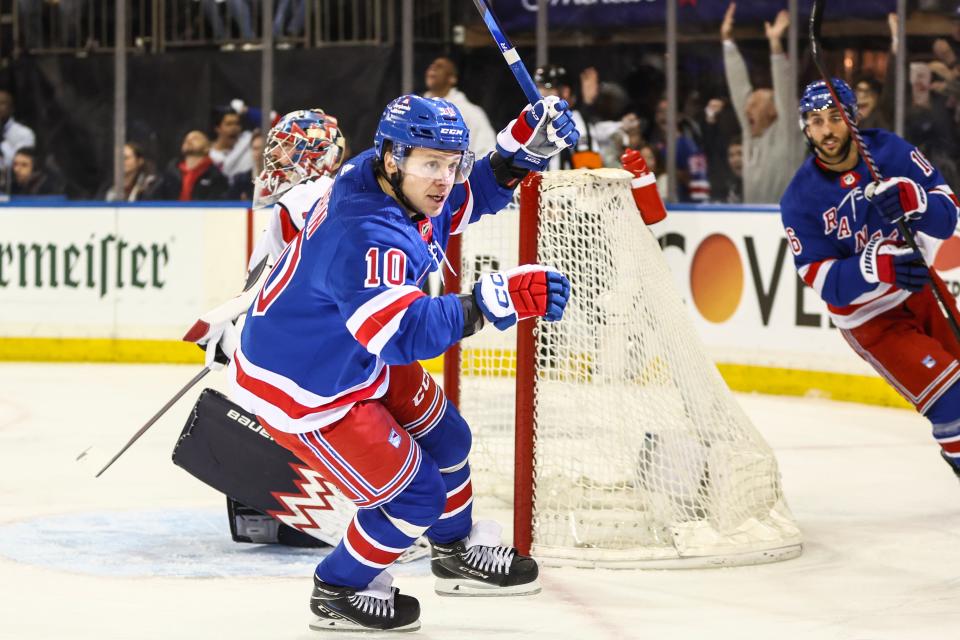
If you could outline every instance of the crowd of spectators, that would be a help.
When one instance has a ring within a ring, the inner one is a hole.
[[[769,49],[771,87],[753,85],[743,56],[733,36],[737,4],[730,2],[720,29],[725,86],[708,97],[693,89],[683,96],[677,116],[676,149],[676,197],[680,202],[776,203],[809,150],[797,119],[793,64],[784,51],[783,40],[790,24],[789,12],[781,11],[763,26]],[[667,101],[661,98],[652,114],[617,104],[623,93],[615,83],[598,82],[596,71],[589,68],[581,72],[579,95],[574,92],[565,70],[552,67],[538,71],[538,83],[543,93],[553,91],[571,102],[582,127],[581,150],[595,150],[605,166],[618,166],[616,160],[625,148],[638,149],[657,178],[658,189],[665,199],[670,192],[666,169]],[[909,66],[908,98],[905,113],[904,138],[916,145],[940,169],[953,189],[960,190],[960,25],[960,4],[952,15],[952,36],[935,40],[929,53],[915,52]],[[859,103],[861,128],[893,128],[895,71],[900,52],[897,15],[888,15],[890,44],[883,78],[863,74],[853,82]],[[576,152],[553,164],[551,169],[584,167],[570,160]]]
[[[536,69],[535,80],[543,95],[557,95],[569,103],[582,134],[577,148],[567,150],[551,160],[550,170],[619,166],[619,156],[627,149],[639,150],[657,179],[658,189],[666,199],[673,190],[680,202],[775,203],[809,150],[797,122],[795,74],[782,42],[791,22],[787,11],[780,11],[763,26],[769,53],[769,86],[756,85],[734,35],[737,3],[730,3],[719,30],[722,53],[723,82],[710,89],[701,87],[684,91],[676,116],[676,185],[670,185],[666,167],[668,134],[668,103],[665,97],[643,106],[616,81],[603,80],[592,66],[570,73],[560,64]],[[188,131],[183,136],[179,154],[159,169],[134,140],[124,146],[122,195],[110,183],[95,195],[106,200],[245,200],[251,198],[254,180],[262,165],[263,133],[258,128],[261,114],[237,99],[214,110],[208,128]],[[943,173],[954,189],[960,191],[960,24],[960,5],[952,17],[952,35],[935,40],[929,52],[911,53],[904,133]],[[63,194],[65,180],[40,152],[34,132],[14,118],[14,96],[0,89],[0,186],[10,196]],[[468,96],[460,89],[460,72],[451,57],[437,57],[424,73],[425,96],[448,99],[459,107],[471,131],[471,148],[479,157],[495,146],[495,130],[476,96]],[[894,73],[901,51],[896,13],[887,17],[890,37],[885,76],[859,76],[853,83],[859,103],[861,128],[892,128],[894,117]],[[302,28],[303,0],[278,0],[275,27],[278,34],[291,34]],[[250,0],[199,0],[216,31],[217,6],[225,2],[241,33],[249,24]]]

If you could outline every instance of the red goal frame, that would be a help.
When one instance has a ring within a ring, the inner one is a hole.
[[[535,320],[517,323],[514,473],[514,489],[513,544],[522,555],[529,555],[533,540],[533,501],[535,485],[534,459],[535,439],[534,416],[536,361]],[[519,265],[536,263],[538,254],[539,205],[540,173],[532,172],[522,182],[520,187],[519,246]],[[444,355],[444,391],[449,401],[458,407],[460,398],[460,359],[461,349],[459,343],[449,349]],[[460,292],[462,284],[459,273],[463,270],[460,236],[452,236],[447,249],[447,256],[451,264],[457,265],[458,273],[445,272],[444,287],[446,292]]]

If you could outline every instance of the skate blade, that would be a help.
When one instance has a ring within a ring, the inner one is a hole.
[[[414,632],[419,630],[421,626],[420,620],[418,620],[405,626],[385,630],[365,627],[344,619],[330,619],[317,617],[309,623],[310,630],[321,632],[341,632],[364,633],[382,633],[405,632]]]
[[[435,584],[435,594],[446,597],[501,597],[534,595],[542,592],[539,580],[524,584],[507,587],[498,587],[477,582],[472,580],[466,579],[437,578]]]

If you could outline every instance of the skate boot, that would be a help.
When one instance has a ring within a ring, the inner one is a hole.
[[[399,594],[398,589],[392,587],[392,576],[383,571],[363,591],[329,584],[314,576],[314,587],[310,605],[312,612],[318,617],[308,625],[315,631],[396,631],[411,632],[420,629],[419,612],[419,603],[416,598]]]
[[[532,595],[540,592],[537,562],[531,558],[518,555],[515,548],[500,545],[500,525],[491,521],[475,522],[468,538],[453,543],[441,544],[431,541],[432,551],[431,569],[436,578],[435,591],[440,596],[495,596]]]
[[[941,450],[941,455],[942,457],[959,479],[960,479],[960,459],[949,457],[946,452]]]

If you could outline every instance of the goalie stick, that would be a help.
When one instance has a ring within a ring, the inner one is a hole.
[[[852,139],[858,152],[863,159],[874,182],[879,182],[884,179],[856,124],[843,107],[822,58],[822,51],[820,43],[823,13],[826,0],[813,0],[809,25],[809,36],[812,58],[841,116],[851,133]],[[931,279],[931,288],[942,313],[947,320],[956,340],[960,343],[960,324],[948,304],[943,292],[937,284],[936,279]],[[920,253],[915,236],[902,218],[897,223],[898,229],[911,250]],[[926,265],[932,276],[936,274],[932,266]]]
[[[489,0],[473,0],[476,7],[522,90],[531,106],[543,98],[515,48],[507,38],[493,10]]]
[[[234,318],[246,311],[249,307],[262,284],[262,282],[269,273],[267,266],[267,256],[265,256],[249,273],[242,293],[210,312],[220,318],[226,314],[233,313]],[[199,372],[167,401],[127,442],[121,450],[117,452],[95,476],[97,479],[152,426],[189,390],[211,371],[210,367],[204,366]],[[200,324],[205,322],[198,320],[191,331]]]
[[[185,385],[156,413],[132,436],[119,452],[117,452],[95,476],[98,478],[124,453],[155,423],[188,391],[207,374],[212,370],[205,366]]]

